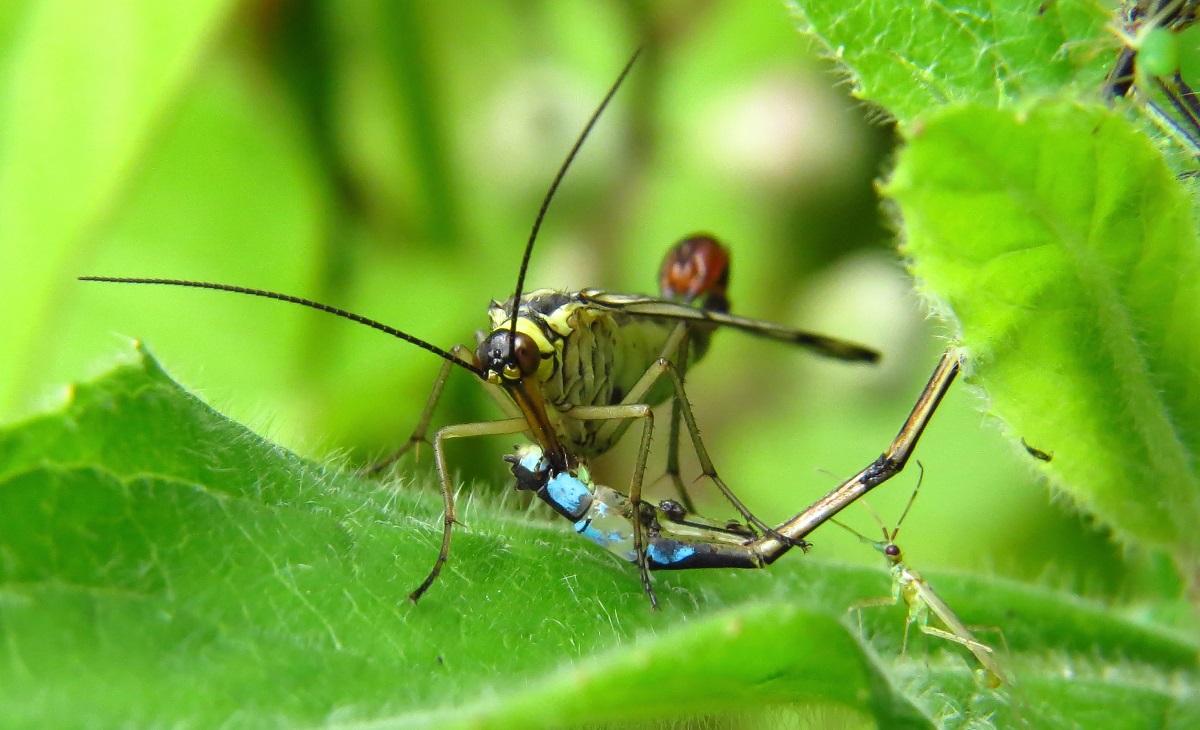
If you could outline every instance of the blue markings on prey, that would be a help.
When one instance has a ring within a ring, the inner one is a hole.
[[[557,474],[547,482],[546,491],[551,501],[567,513],[573,515],[581,515],[591,506],[592,498],[591,490],[577,477],[567,472]]]
[[[639,511],[627,495],[593,481],[586,466],[581,464],[570,470],[556,471],[543,456],[542,448],[534,445],[518,446],[515,455],[505,457],[512,465],[518,489],[532,491],[557,512],[571,520],[576,532],[624,561],[638,563],[635,514],[639,514],[645,541],[643,545],[647,568],[653,570],[711,567],[761,567],[766,561],[750,547],[756,536],[743,525],[726,521],[714,521],[686,513],[676,506],[669,509],[643,502]]]
[[[673,541],[654,541],[646,548],[646,555],[652,562],[665,566],[683,561],[695,554],[695,548]]]

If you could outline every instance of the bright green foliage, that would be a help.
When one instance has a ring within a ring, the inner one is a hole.
[[[165,4],[149,0],[122,0],[104,4],[39,2],[15,3],[0,21],[13,29],[0,51],[0,99],[0,251],[17,260],[16,251],[37,251],[37,256],[19,258],[21,265],[0,265],[0,289],[9,304],[0,309],[0,326],[11,352],[27,353],[48,348],[41,327],[61,304],[60,288],[118,199],[158,122],[169,113],[213,34],[236,7],[236,2],[217,0]],[[0,357],[0,411],[24,396],[18,390],[29,385],[30,375],[22,370],[25,357]]]
[[[807,34],[852,78],[856,96],[874,102],[901,121],[911,120],[932,105],[971,101],[1003,106],[1023,96],[1045,93],[1073,84],[1097,84],[1102,77],[1095,63],[1081,75],[1076,56],[1095,57],[1097,48],[1071,55],[1069,43],[1081,38],[1104,41],[1103,15],[1090,0],[1051,0],[1039,15],[1038,2],[989,2],[982,0],[948,3],[939,0],[912,5],[903,10],[887,0],[840,3],[794,0],[789,3],[801,31]]]
[[[441,498],[428,491],[383,487],[301,460],[227,420],[176,386],[147,355],[75,390],[67,407],[0,433],[0,639],[0,720],[6,727],[134,724],[261,727],[372,722],[381,727],[549,727],[701,713],[783,712],[777,708],[814,702],[852,707],[861,721],[887,727],[964,726],[993,714],[999,727],[1022,721],[1039,728],[1085,726],[1140,727],[1144,717],[1195,717],[1200,710],[1186,674],[1200,645],[1065,595],[999,581],[936,576],[930,580],[971,622],[1004,623],[1017,687],[994,694],[977,682],[964,652],[944,642],[913,640],[908,660],[895,665],[903,610],[871,609],[865,617],[882,655],[857,643],[845,608],[855,601],[887,592],[884,571],[832,565],[795,553],[763,573],[697,572],[658,576],[664,611],[651,613],[633,570],[576,537],[567,524],[513,516],[511,509],[469,500],[447,572],[420,605],[409,605],[404,595],[421,578],[434,555]]]
[[[1016,113],[965,106],[924,116],[886,190],[900,203],[914,272],[945,314],[959,318],[962,341],[996,410],[1017,436],[1054,457],[1044,468],[1058,486],[1130,541],[1165,547],[1190,566],[1200,554],[1200,477],[1196,472],[1200,443],[1200,371],[1195,364],[1200,342],[1200,247],[1193,228],[1190,200],[1148,140],[1128,128],[1121,117],[1099,109],[1055,103]]]
[[[1163,76],[1175,73],[1180,67],[1180,47],[1177,34],[1165,28],[1156,27],[1148,30],[1142,40],[1138,53],[1137,60],[1139,71],[1151,76]]]

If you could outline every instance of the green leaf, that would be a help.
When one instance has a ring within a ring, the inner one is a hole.
[[[769,714],[768,708],[811,704],[849,708],[850,717],[884,727],[987,726],[1076,727],[1144,727],[1145,717],[1196,717],[1196,642],[1122,617],[1119,611],[1033,586],[958,575],[931,578],[967,622],[1002,624],[1011,653],[1000,654],[1016,681],[1012,688],[988,691],[975,678],[962,647],[913,634],[906,659],[898,658],[903,611],[866,609],[869,643],[860,642],[848,606],[888,591],[884,572],[789,555],[769,571],[697,571],[655,576],[664,611],[649,611],[635,571],[575,536],[561,520],[548,522],[461,494],[463,529],[457,530],[448,568],[419,606],[404,598],[429,567],[440,537],[440,496],[427,489],[365,482],[285,452],[219,415],[175,385],[148,355],[75,389],[66,407],[0,433],[0,641],[0,717],[5,725],[186,725],[279,726],[370,723],[380,727],[556,727],[708,713]]]
[[[168,3],[145,0],[125,0],[107,3],[28,3],[23,16],[5,35],[11,45],[0,56],[0,250],[21,264],[0,266],[0,327],[12,356],[0,358],[0,412],[9,412],[30,395],[27,391],[36,378],[28,369],[46,353],[56,315],[61,314],[63,285],[77,273],[69,270],[135,177],[140,154],[165,117],[213,35],[237,4],[226,0]],[[14,256],[25,250],[37,251],[37,256]]]
[[[1085,88],[1096,87],[1102,77],[1105,43],[1114,44],[1103,29],[1105,17],[1098,4],[1088,0],[969,1],[948,3],[938,1],[900,6],[886,0],[868,0],[852,3],[833,3],[816,0],[789,0],[789,5],[801,32],[806,34],[849,75],[856,96],[878,104],[902,122],[908,122],[932,105],[969,101],[1004,106],[1020,98],[1059,90],[1065,85],[1079,83]]]
[[[1200,557],[1200,476],[1196,475],[1200,430],[1200,251],[1191,216],[1191,202],[1152,144],[1109,110],[1065,104],[1041,104],[1019,114],[963,105],[922,116],[885,191],[900,203],[913,271],[943,311],[961,322],[961,338],[994,409],[1016,436],[1054,457],[1042,467],[1055,484],[1127,540],[1166,548],[1187,566]]]

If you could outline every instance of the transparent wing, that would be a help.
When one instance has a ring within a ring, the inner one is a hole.
[[[875,363],[880,359],[880,353],[870,348],[843,340],[777,324],[721,312],[701,309],[671,301],[647,296],[616,294],[592,289],[579,292],[580,300],[590,306],[639,316],[705,323],[739,330],[757,336],[802,346],[824,356],[845,361]]]
[[[970,630],[966,627],[952,610],[915,571],[908,570],[911,585],[920,600],[924,601],[934,615],[950,630],[949,632],[960,639],[962,644],[974,655],[981,665],[994,675],[999,681],[1007,683],[1008,679],[994,657],[991,649],[977,640]]]

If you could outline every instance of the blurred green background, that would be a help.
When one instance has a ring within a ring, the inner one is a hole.
[[[489,301],[511,293],[522,246],[553,172],[623,63],[640,43],[647,51],[566,179],[543,229],[528,280],[531,286],[652,292],[659,259],[673,242],[694,231],[712,231],[732,247],[734,311],[860,341],[886,353],[879,368],[840,365],[729,332],[717,337],[707,361],[689,374],[689,392],[713,460],[731,486],[766,520],[789,517],[875,457],[893,437],[943,348],[898,259],[872,183],[886,172],[894,136],[882,113],[857,105],[794,30],[783,3],[713,2],[299,2],[284,0],[166,4],[125,0],[101,8],[31,1],[6,3],[0,11],[0,420],[7,422],[54,403],[64,383],[100,372],[136,338],[145,342],[173,375],[215,407],[303,454],[319,459],[340,451],[364,463],[408,437],[440,364],[433,356],[342,320],[262,300],[208,292],[78,283],[80,274],[189,278],[260,287],[318,299],[387,322],[443,347],[473,342]],[[917,454],[927,469],[923,492],[900,537],[913,565],[991,571],[1093,594],[1136,594],[1125,556],[1076,516],[1053,504],[1030,457],[983,412],[980,395],[959,384],[938,414]],[[498,459],[511,440],[454,445],[451,462],[477,490],[506,491],[512,481]],[[471,377],[456,372],[435,423],[486,419],[496,414]],[[834,527],[815,534],[816,554],[863,563],[882,559]],[[895,521],[916,480],[915,468],[871,498],[885,519]],[[599,465],[604,482],[623,485],[632,462],[633,439]],[[853,508],[846,519],[873,537],[878,531],[866,510]],[[700,485],[707,513],[731,513]],[[658,438],[650,474],[661,472],[663,437]]]

